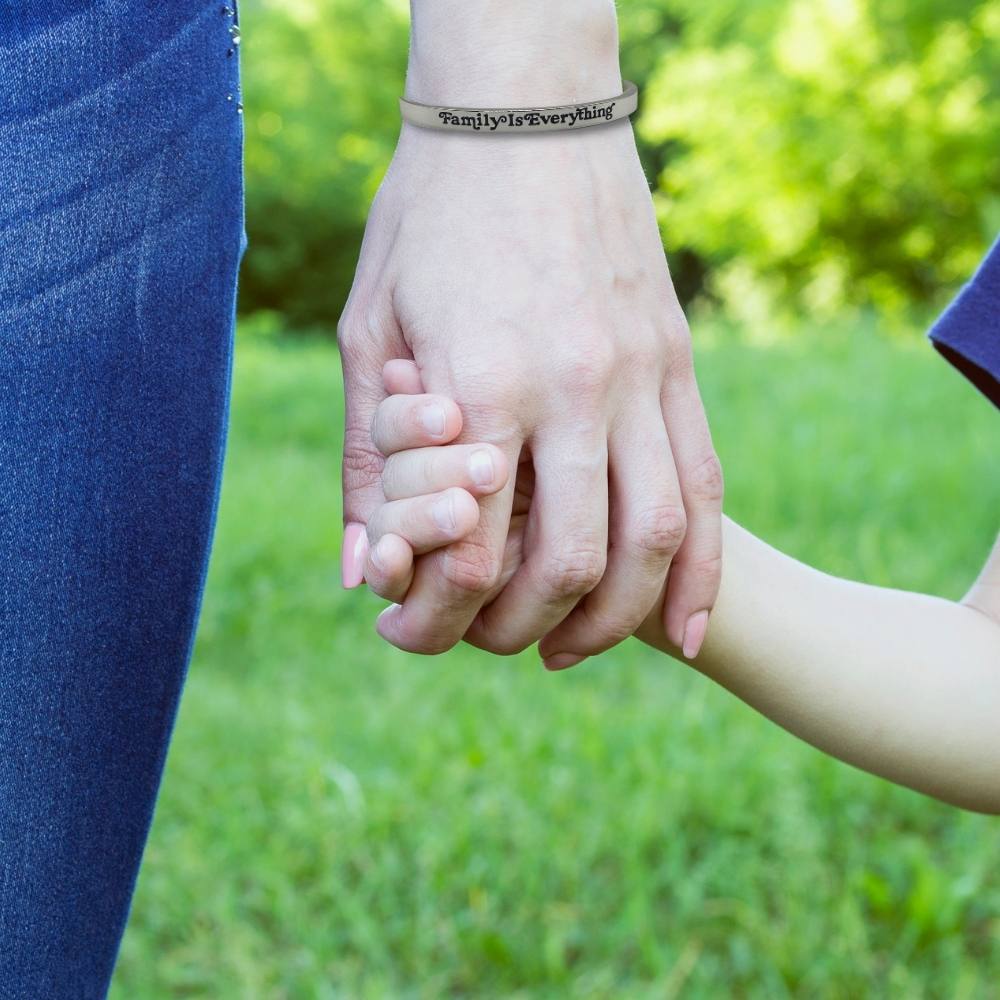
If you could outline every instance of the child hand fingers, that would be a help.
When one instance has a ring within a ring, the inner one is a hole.
[[[444,396],[423,394],[414,396],[400,395],[391,395],[381,402],[376,409],[372,423],[371,440],[382,455],[387,456],[401,450],[448,443],[460,434],[462,426],[462,415],[456,403]]]
[[[389,533],[382,536],[374,546],[370,547],[364,569],[365,579],[370,589],[381,597],[393,602],[401,602],[408,591],[413,574],[414,553],[411,547],[401,536]]]
[[[508,467],[505,455],[499,448],[489,444],[471,444],[405,450],[391,455],[386,461],[382,475],[383,489],[386,499],[392,501],[440,491],[452,486],[459,487],[478,497],[487,496],[497,492],[506,485],[508,478]]]
[[[400,394],[411,395],[423,393],[424,389],[419,369],[414,361],[405,359],[392,359],[383,365],[383,384],[387,394]]]
[[[416,555],[424,553],[465,537],[477,526],[479,518],[479,507],[475,499],[465,490],[453,487],[440,492],[387,502],[376,511],[368,525],[368,538],[373,547],[386,534],[400,535],[411,547]]]

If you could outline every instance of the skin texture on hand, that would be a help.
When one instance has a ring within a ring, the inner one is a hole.
[[[534,464],[535,492],[525,528],[525,563],[497,595],[514,485],[483,501],[478,527],[470,538],[419,560],[412,587],[401,607],[380,621],[382,636],[403,649],[426,653],[443,652],[462,638],[498,653],[514,653],[551,632],[546,645],[598,653],[629,635],[652,608],[671,563],[668,629],[680,645],[688,620],[712,607],[720,577],[721,477],[695,382],[688,329],[674,294],[630,125],[627,121],[567,134],[495,137],[432,133],[404,125],[399,147],[373,206],[354,286],[338,328],[346,388],[345,521],[365,524],[381,498],[381,459],[371,439],[373,409],[383,397],[381,367],[392,358],[413,357],[427,391],[455,399],[465,419],[461,440],[489,442],[499,448],[513,469],[527,453]]]

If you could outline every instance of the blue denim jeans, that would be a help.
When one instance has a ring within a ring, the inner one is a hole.
[[[215,518],[228,408],[237,272],[244,248],[239,50],[234,0],[181,0],[143,4],[114,0],[0,0],[0,998],[50,1000],[104,997],[129,906],[192,644]]]

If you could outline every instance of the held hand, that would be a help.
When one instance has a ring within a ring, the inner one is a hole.
[[[368,523],[359,552],[358,565],[363,565],[363,577],[373,591],[391,601],[402,601],[412,582],[414,555],[428,552],[470,535],[480,519],[477,499],[496,493],[506,485],[509,473],[504,455],[490,444],[453,445],[440,448],[456,437],[461,429],[461,418],[448,420],[447,440],[432,439],[419,416],[428,405],[441,405],[451,418],[456,404],[445,398],[424,395],[420,375],[412,361],[394,360],[383,366],[383,382],[388,396],[377,408],[373,422],[373,439],[385,459],[381,487],[387,501],[375,510]]]
[[[405,497],[406,517],[386,516],[385,511],[401,502],[392,499],[377,512],[369,525],[368,536],[372,546],[365,563],[364,576],[372,590],[389,600],[401,601],[411,583],[414,552],[429,552],[456,540],[456,528],[451,524],[443,531],[435,514],[445,492],[457,494],[466,507],[471,507],[459,530],[464,538],[476,525],[475,501],[469,491],[469,456],[490,446],[434,444],[420,428],[419,411],[426,404],[420,374],[412,362],[400,360],[388,362],[384,370],[385,389],[390,396],[380,404],[375,416],[380,448],[388,457],[383,476],[386,496]],[[529,462],[519,466],[511,526],[506,542],[500,586],[504,586],[523,561],[523,533],[534,490],[533,473]],[[665,644],[662,611],[664,593],[660,592],[655,608],[636,632],[646,641],[680,655]],[[559,670],[575,665],[585,657],[567,651],[544,661],[549,670]],[[480,486],[472,487],[481,497],[506,485],[506,468],[487,490]],[[452,402],[440,397],[446,407]]]
[[[393,360],[385,365],[383,375],[387,397],[377,408],[374,419],[379,447],[386,460],[383,476],[383,490],[387,498],[396,497],[406,501],[390,499],[375,512],[364,537],[363,578],[374,592],[391,601],[401,601],[412,583],[414,555],[435,550],[472,533],[479,518],[475,497],[485,497],[505,487],[508,479],[506,460],[489,444],[460,445],[434,441],[420,428],[419,411],[426,401],[419,372],[413,361]],[[518,471],[511,528],[505,543],[504,565],[499,583],[501,589],[521,564],[523,529],[533,489],[530,464],[524,462]],[[453,494],[452,504],[463,508],[463,518],[443,526],[437,512],[443,495]],[[493,477],[488,485],[478,481],[488,453]],[[395,516],[389,509],[405,502],[405,517]],[[448,408],[455,404],[444,397],[436,397]]]
[[[383,498],[379,478],[383,463],[371,436],[371,419],[382,396],[381,369],[390,358],[413,357],[428,391],[455,398],[466,420],[460,440],[493,443],[513,469],[529,455],[537,481],[524,532],[525,561],[498,594],[515,483],[482,500],[479,520],[470,537],[420,558],[406,599],[379,623],[383,636],[402,649],[430,653],[448,649],[463,637],[493,652],[514,653],[544,636],[543,654],[596,653],[628,636],[652,609],[670,567],[667,630],[678,646],[713,604],[720,573],[721,476],[696,386],[688,331],[670,282],[648,192],[628,121],[570,134],[494,137],[431,133],[404,126],[399,148],[372,209],[354,287],[339,325],[347,403],[344,477],[346,521],[366,524]],[[428,434],[443,442],[452,416],[432,403],[421,413]]]

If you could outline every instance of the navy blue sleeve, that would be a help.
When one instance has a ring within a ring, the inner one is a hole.
[[[929,332],[929,336],[936,349],[1000,408],[1000,238],[989,252],[977,272],[938,319]]]

